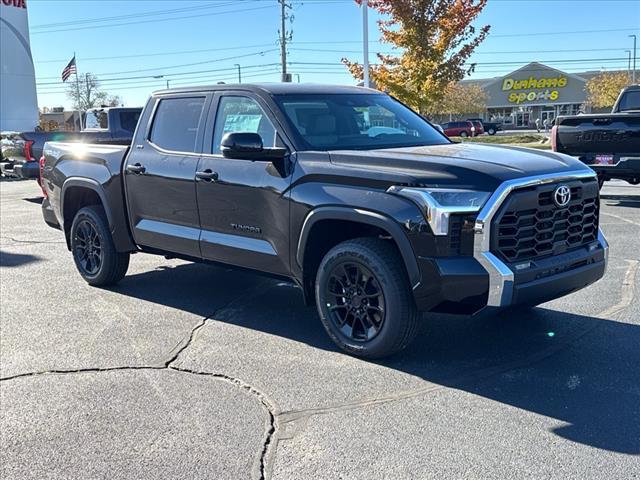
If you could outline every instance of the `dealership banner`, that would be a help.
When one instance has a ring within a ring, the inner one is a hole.
[[[0,58],[0,131],[16,131],[33,130],[38,124],[38,112],[34,66],[30,47],[27,4],[26,0],[0,0],[0,44],[2,51]]]

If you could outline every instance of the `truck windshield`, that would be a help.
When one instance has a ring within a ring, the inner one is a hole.
[[[106,111],[102,110],[90,110],[86,112],[85,125],[85,129],[108,129],[108,115]]]
[[[282,94],[274,97],[289,121],[291,126],[308,149],[319,150],[356,149],[360,150],[444,144],[450,143],[446,138],[421,117],[389,96],[382,94]]]

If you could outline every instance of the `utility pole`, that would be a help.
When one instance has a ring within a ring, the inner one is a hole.
[[[629,35],[629,37],[633,37],[633,63],[632,80],[632,84],[635,84],[636,76],[635,78],[636,68],[636,47],[637,35],[633,34],[634,35]]]
[[[286,57],[287,53],[286,48],[287,41],[290,40],[290,34],[287,33],[286,28],[286,21],[289,17],[287,13],[287,9],[292,7],[285,0],[278,0],[281,6],[281,21],[280,36],[281,58],[281,81],[286,82],[290,81],[290,76],[288,75],[286,70],[287,66],[287,62]]]
[[[241,84],[241,65],[239,64],[235,64],[233,65],[237,67],[238,75],[238,83]]]
[[[364,59],[363,64],[363,78],[364,82],[363,83],[365,88],[370,88],[369,69],[369,58],[368,35],[368,0],[362,0],[363,18],[363,55]]]

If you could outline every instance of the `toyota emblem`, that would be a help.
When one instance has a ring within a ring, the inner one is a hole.
[[[571,191],[569,187],[565,185],[561,185],[556,188],[554,192],[554,201],[558,207],[566,207],[571,199]]]

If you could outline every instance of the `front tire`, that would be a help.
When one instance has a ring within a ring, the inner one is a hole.
[[[352,355],[367,358],[378,358],[390,355],[404,349],[416,336],[418,324],[418,315],[402,259],[396,249],[387,241],[376,238],[361,238],[340,243],[328,252],[320,264],[316,279],[315,293],[319,316],[327,333],[340,349]]]
[[[488,130],[488,134],[491,136],[495,135],[496,131],[495,129],[491,128]]]
[[[129,263],[130,254],[116,251],[109,228],[105,212],[101,206],[93,205],[82,208],[78,211],[73,221],[70,233],[72,254],[78,271],[87,283],[93,286],[107,286],[117,283],[125,276]]]
[[[465,137],[469,137],[468,136],[467,132],[464,131],[460,133],[460,137],[467,138]]]

